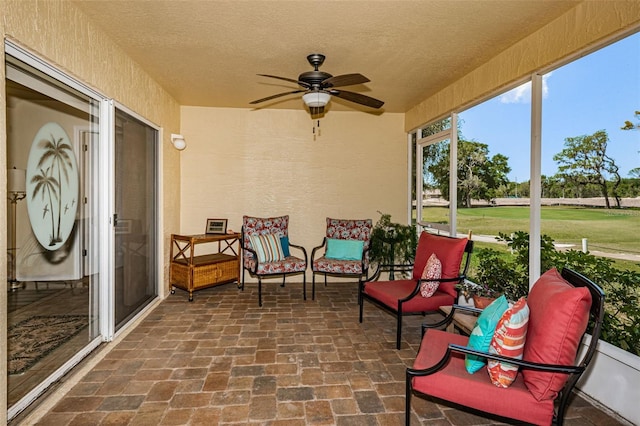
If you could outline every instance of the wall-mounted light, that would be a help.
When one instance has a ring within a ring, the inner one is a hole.
[[[186,147],[186,142],[183,136],[179,134],[171,134],[171,141],[173,145],[177,150],[181,151],[185,149]]]

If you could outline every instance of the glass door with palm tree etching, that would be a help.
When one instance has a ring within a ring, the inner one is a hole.
[[[7,223],[8,236],[7,293],[7,343],[8,417],[12,418],[48,387],[76,364],[99,343],[97,300],[98,294],[99,269],[86,259],[98,259],[97,246],[89,244],[97,239],[96,227],[98,207],[94,197],[98,187],[98,158],[90,156],[91,148],[98,144],[100,101],[80,87],[72,87],[42,67],[25,62],[19,57],[6,54],[7,133],[6,151],[8,184]],[[14,49],[5,46],[8,53]]]

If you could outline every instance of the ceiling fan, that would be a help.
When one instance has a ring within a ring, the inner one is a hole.
[[[335,88],[340,87],[354,85],[365,83],[370,81],[368,78],[358,73],[334,76],[318,69],[324,62],[325,56],[321,54],[311,54],[307,56],[308,62],[314,67],[314,71],[309,71],[301,73],[297,80],[289,78],[264,74],[257,75],[282,80],[297,84],[303,88],[273,95],[250,102],[250,104],[256,104],[291,94],[304,93],[303,100],[308,107],[312,115],[319,115],[324,113],[324,108],[328,103],[332,95],[342,99],[369,107],[377,109],[383,106],[384,102],[362,94]]]

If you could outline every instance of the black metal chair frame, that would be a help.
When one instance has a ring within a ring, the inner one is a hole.
[[[312,300],[315,300],[315,274],[324,274],[324,285],[327,286],[327,276],[347,278],[358,278],[358,288],[360,288],[361,283],[368,273],[368,264],[365,260],[370,249],[370,246],[363,250],[363,254],[361,262],[361,274],[337,273],[333,273],[318,271],[314,270],[314,262],[317,251],[326,247],[327,241],[327,237],[324,237],[321,245],[316,247],[312,251],[311,257],[312,279]],[[360,297],[358,301],[359,305],[361,302]]]
[[[256,251],[250,248],[244,246],[245,229],[242,226],[240,243],[241,247],[242,277],[241,290],[244,291],[245,281],[245,270],[247,270],[251,276],[258,278],[258,286],[259,306],[262,307],[262,278],[271,278],[279,276],[282,276],[282,282],[280,286],[284,288],[285,284],[286,276],[291,275],[302,274],[303,278],[303,299],[307,301],[306,294],[306,267],[308,267],[308,256],[305,248],[299,245],[289,243],[289,247],[297,249],[302,251],[304,257],[305,265],[306,266],[304,271],[289,272],[284,273],[262,274],[256,273],[259,265],[259,261]],[[253,271],[245,266],[245,257],[244,253],[245,251],[250,253],[255,261]]]
[[[446,367],[452,354],[456,352],[473,355],[499,361],[505,361],[516,365],[520,368],[547,372],[566,373],[569,377],[556,398],[555,410],[553,418],[553,424],[562,425],[571,392],[589,364],[595,353],[601,332],[604,314],[604,303],[605,295],[601,288],[584,276],[568,268],[564,268],[561,273],[562,277],[575,287],[587,287],[592,297],[592,303],[590,311],[590,324],[592,331],[590,342],[581,360],[573,365],[553,365],[533,362],[485,352],[454,344],[449,344],[445,353],[438,363],[428,369],[418,370],[407,367],[406,376],[405,425],[410,425],[411,395],[415,392],[412,387],[412,378],[436,373]],[[481,310],[458,305],[454,305],[451,311],[444,320],[433,324],[422,324],[423,336],[427,328],[438,328],[450,324],[452,320],[456,310],[461,311],[480,312]],[[580,348],[584,339],[585,331],[580,344]]]
[[[401,349],[402,317],[405,315],[424,315],[428,312],[403,312],[401,305],[419,295],[421,283],[427,280],[416,280],[416,284],[412,292],[403,299],[398,299],[398,308],[397,310],[384,304],[364,293],[366,283],[378,278],[380,275],[381,268],[379,266],[371,278],[360,282],[359,295],[359,322],[363,323],[363,311],[365,299],[386,311],[396,316],[397,320],[396,341],[396,349]],[[451,278],[432,279],[427,281],[452,282],[462,282],[466,277],[471,258],[474,244],[472,240],[468,240],[464,250],[464,266],[459,276]],[[401,271],[404,269],[413,268],[412,264],[403,265],[399,264],[397,265],[382,265],[391,268],[396,271]]]

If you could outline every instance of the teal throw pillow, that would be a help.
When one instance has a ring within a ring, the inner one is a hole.
[[[284,236],[280,238],[280,239],[282,251],[285,258],[290,256],[289,241],[289,240],[287,236]]]
[[[364,242],[360,240],[327,239],[327,248],[324,256],[329,259],[344,260],[361,260],[364,246]]]
[[[467,343],[468,347],[481,351],[488,352],[489,347],[499,321],[503,314],[509,307],[506,297],[503,294],[484,309],[478,318]],[[472,374],[479,370],[487,363],[486,358],[480,357],[473,355],[465,355],[465,366],[467,371]]]

